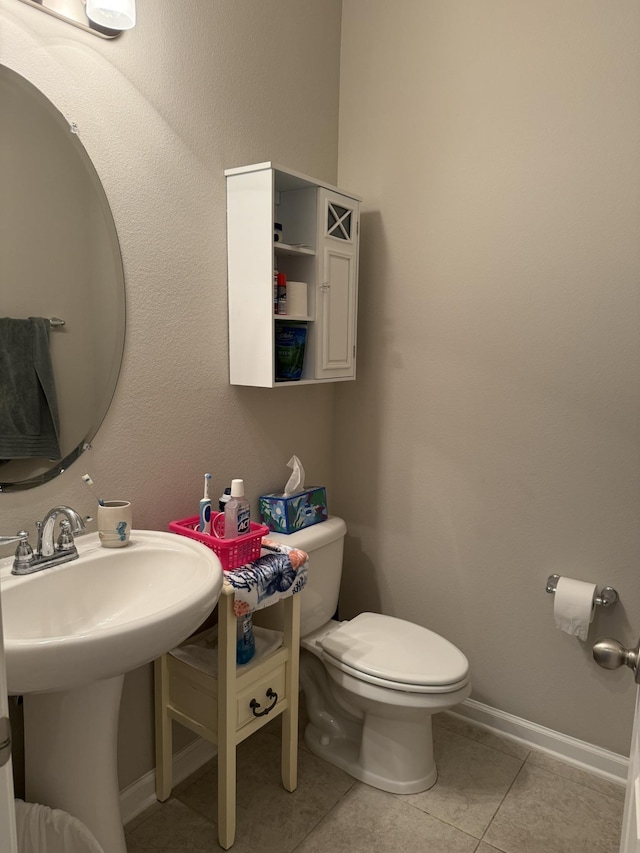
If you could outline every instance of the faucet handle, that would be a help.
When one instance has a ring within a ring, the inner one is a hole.
[[[14,567],[18,565],[29,564],[31,563],[33,556],[33,550],[28,540],[29,538],[29,532],[22,530],[17,533],[16,537],[13,538],[13,541],[18,541],[18,545],[15,552]],[[10,537],[1,537],[5,541],[10,540]]]
[[[20,545],[27,544],[28,548],[29,536],[29,532],[26,530],[18,530],[15,536],[0,536],[0,546],[5,545],[13,545],[14,542],[19,542]]]
[[[74,549],[74,541],[70,522],[64,518],[60,523],[61,531],[57,541],[55,551],[68,551]]]
[[[17,542],[23,542],[28,541],[29,533],[23,530],[18,532],[15,536],[10,536],[0,535],[0,546],[4,545],[13,544]]]

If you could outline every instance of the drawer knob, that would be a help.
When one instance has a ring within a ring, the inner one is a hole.
[[[254,697],[249,704],[255,717],[259,717],[267,715],[275,706],[278,700],[278,694],[269,687],[266,692],[266,697],[273,700],[270,706],[261,711],[256,710],[261,707],[259,702]]]

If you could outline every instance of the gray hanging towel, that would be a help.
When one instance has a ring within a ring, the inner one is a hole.
[[[50,322],[45,318],[15,319],[3,316],[0,320],[0,459],[5,460],[32,457],[43,457],[60,460],[59,437],[59,420],[55,385],[49,345]]]

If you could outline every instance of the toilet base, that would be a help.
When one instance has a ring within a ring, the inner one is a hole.
[[[305,742],[311,752],[343,770],[355,778],[377,789],[396,794],[411,794],[423,792],[433,786],[437,780],[437,770],[433,756],[431,716],[425,713],[419,724],[404,721],[397,727],[392,740],[384,735],[390,721],[368,714],[366,725],[349,725],[344,737],[331,737],[323,732],[312,723],[307,724],[304,736]],[[399,728],[402,732],[399,738]]]
[[[327,665],[310,649],[302,652],[300,660],[300,683],[304,692],[310,721],[305,730],[305,741],[310,751],[359,780],[386,792],[400,794],[413,794],[425,791],[436,783],[437,773],[433,752],[432,715],[450,708],[467,698],[471,691],[470,681],[454,692],[425,694],[390,690],[356,678],[332,665]]]

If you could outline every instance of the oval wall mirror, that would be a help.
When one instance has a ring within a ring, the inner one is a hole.
[[[58,410],[60,459],[17,456],[0,460],[0,492],[27,489],[47,482],[62,472],[90,445],[109,407],[116,386],[124,348],[125,326],[125,292],[123,268],[115,225],[102,184],[89,157],[70,123],[36,87],[12,70],[0,65],[0,112],[3,128],[0,143],[0,271],[0,316],[7,321],[37,317],[49,320],[49,351]],[[13,358],[20,362],[20,353],[5,354],[3,372],[6,377]],[[0,374],[0,394],[9,400],[9,390]]]

